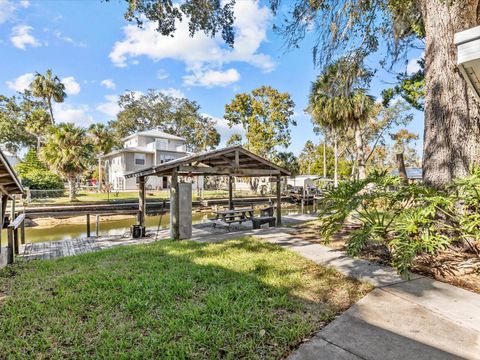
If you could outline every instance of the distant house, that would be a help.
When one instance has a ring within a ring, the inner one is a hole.
[[[159,130],[147,130],[130,135],[122,139],[123,144],[123,148],[112,152],[103,156],[102,159],[106,164],[106,178],[114,190],[134,190],[138,188],[134,178],[125,179],[125,174],[132,172],[137,171],[143,168],[158,165],[187,155],[185,142],[184,138],[166,133]],[[147,179],[146,189],[165,189],[169,187],[170,181],[169,177],[158,177],[152,176]]]
[[[407,177],[409,180],[416,181],[422,181],[422,168],[414,167],[410,167],[406,168]],[[391,175],[398,176],[399,176],[399,172],[398,169],[395,169],[391,171]]]

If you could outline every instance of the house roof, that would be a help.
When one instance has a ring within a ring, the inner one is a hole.
[[[294,180],[298,181],[307,180],[309,179],[312,180],[316,180],[322,178],[321,176],[317,175],[298,175],[296,176],[288,178]]]
[[[6,195],[15,194],[20,194],[24,191],[20,181],[17,176],[11,165],[8,161],[4,153],[0,149],[0,192]]]
[[[186,141],[186,139],[175,135],[169,134],[163,131],[156,129],[151,129],[153,130],[148,130],[134,133],[123,138],[122,141],[125,141],[136,136],[142,136],[158,138],[163,138],[167,139],[176,140]]]
[[[412,167],[408,167],[410,168],[406,168],[407,178],[412,179],[417,179],[421,180],[423,178],[422,175],[422,168]],[[398,176],[399,176],[399,172],[398,169],[395,169],[391,171],[391,175]]]
[[[240,146],[233,146],[197,154],[189,155],[158,165],[148,167],[138,171],[126,174],[126,178],[154,175],[161,175],[170,174],[176,171],[180,174],[187,175],[216,175],[247,176],[263,176],[278,175],[289,176],[290,172],[268,160],[252,153]]]
[[[132,152],[139,153],[155,153],[155,151],[151,149],[144,147],[127,147],[129,148],[124,148],[116,150],[102,156],[100,157],[103,158],[115,155],[122,153]]]

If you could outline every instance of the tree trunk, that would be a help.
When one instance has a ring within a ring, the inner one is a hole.
[[[74,177],[70,177],[68,178],[69,192],[69,200],[71,201],[75,201],[76,199],[76,178]]]
[[[52,126],[56,125],[55,124],[54,118],[53,115],[53,111],[52,107],[51,98],[47,98],[47,103],[51,119]]]
[[[425,27],[426,36],[425,65],[426,66],[424,147],[423,164],[423,176],[425,183],[438,187],[443,187],[454,179],[468,174],[469,167],[479,157],[480,115],[480,105],[459,71],[456,61],[456,49],[454,43],[454,34],[458,32],[478,25],[479,0],[458,0],[454,1],[434,0],[417,0],[417,5],[421,11]]]
[[[396,156],[397,167],[399,172],[399,174],[402,179],[402,181],[404,184],[408,184],[408,177],[404,161],[404,154],[402,153],[397,153]]]
[[[326,178],[327,176],[327,168],[326,151],[326,136],[324,137],[323,152],[323,177]]]
[[[354,127],[355,138],[356,148],[357,157],[358,173],[358,177],[361,181],[362,180],[366,178],[366,172],[365,159],[364,146],[362,134],[360,126],[357,122]]]
[[[338,185],[338,145],[337,136],[335,133],[334,138],[334,187],[336,188]]]
[[[39,134],[37,137],[36,152],[37,156],[39,156],[41,147],[41,138]]]
[[[101,158],[99,158],[98,163],[98,191],[101,192],[102,190],[102,181],[103,183],[102,174],[102,165]]]

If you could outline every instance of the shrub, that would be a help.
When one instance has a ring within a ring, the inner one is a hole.
[[[49,170],[38,158],[34,150],[30,149],[26,155],[24,160],[19,164],[18,164],[16,169],[21,180],[22,180],[22,184],[30,189],[39,190],[64,189],[64,183],[60,177]]]
[[[479,258],[480,236],[480,169],[472,169],[470,177],[456,181],[447,189],[439,190],[418,184],[402,185],[400,179],[383,173],[374,173],[364,180],[341,183],[338,188],[327,191],[320,205],[321,233],[325,241],[329,241],[330,236],[340,229],[348,219],[360,223],[360,228],[352,232],[347,242],[347,250],[350,255],[357,256],[369,243],[378,242],[384,244],[390,253],[393,266],[403,275],[408,276],[417,256],[421,254],[434,254],[448,247],[459,245],[476,254]]]

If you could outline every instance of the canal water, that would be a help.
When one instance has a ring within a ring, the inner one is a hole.
[[[27,242],[37,242],[54,241],[86,237],[86,223],[81,224],[62,224],[49,227],[39,226],[26,228],[26,236]],[[121,235],[130,231],[130,226],[136,223],[133,215],[130,219],[110,220],[100,217],[99,228],[99,236],[114,235]],[[162,215],[146,216],[146,222],[147,230],[154,231],[158,229],[165,229],[169,227],[170,217],[168,213]],[[292,205],[282,209],[282,215],[293,215],[303,213],[312,213],[315,209],[311,205],[302,207],[298,205]],[[214,215],[209,212],[193,212],[192,219],[194,224],[206,222]],[[95,216],[92,216],[91,232],[95,235]],[[2,232],[2,245],[6,246],[6,233]]]

